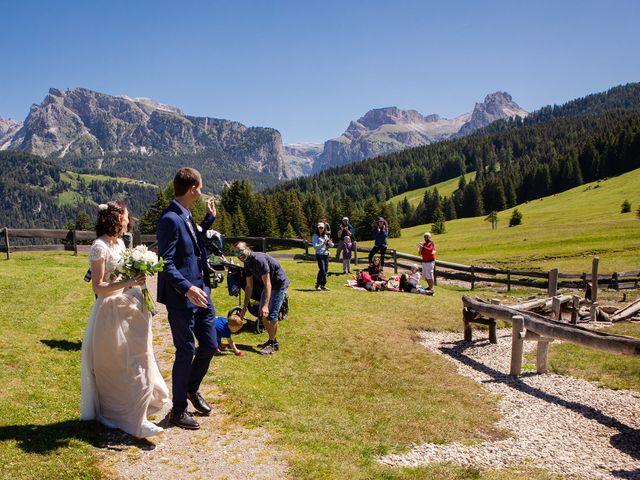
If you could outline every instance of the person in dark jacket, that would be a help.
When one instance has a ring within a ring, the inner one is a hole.
[[[376,222],[376,225],[373,230],[372,234],[374,241],[374,246],[370,252],[368,258],[369,263],[371,264],[374,256],[378,253],[380,253],[382,267],[384,267],[384,258],[387,248],[387,241],[389,233],[388,225],[386,221],[383,217],[379,217]]]

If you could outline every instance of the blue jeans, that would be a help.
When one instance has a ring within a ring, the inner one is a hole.
[[[286,286],[283,288],[272,288],[271,295],[269,303],[269,311],[268,320],[273,321],[278,321],[278,315],[285,297],[287,290]],[[264,289],[261,295],[260,306],[260,311],[264,302],[265,292]]]
[[[321,286],[326,286],[326,279],[328,268],[328,254],[324,255],[320,255],[316,254],[316,258],[318,265],[319,270],[317,276],[316,285]]]

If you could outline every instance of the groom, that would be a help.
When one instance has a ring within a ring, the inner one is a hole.
[[[211,197],[207,202],[207,214],[199,227],[194,223],[190,210],[201,196],[202,182],[200,173],[195,169],[186,167],[179,170],[173,181],[175,197],[159,219],[157,225],[158,255],[164,259],[165,267],[158,277],[158,301],[166,305],[176,353],[172,373],[173,406],[170,417],[171,423],[182,428],[194,430],[199,429],[199,423],[187,412],[187,398],[191,401],[195,409],[205,415],[209,415],[211,408],[198,390],[201,382],[208,370],[210,362],[218,345],[215,327],[215,311],[210,298],[210,282],[205,245],[200,231],[208,229],[213,222],[216,214],[215,200]],[[196,349],[195,339],[199,344]]]

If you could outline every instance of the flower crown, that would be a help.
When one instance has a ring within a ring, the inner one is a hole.
[[[108,205],[106,204],[99,204],[98,206],[98,210],[100,211],[104,211],[108,209]]]

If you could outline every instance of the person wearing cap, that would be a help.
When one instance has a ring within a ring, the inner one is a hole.
[[[371,264],[374,256],[379,252],[381,257],[381,266],[384,267],[384,258],[387,248],[387,241],[389,233],[389,229],[386,220],[382,217],[378,217],[374,228],[372,234],[374,241],[374,246],[371,250],[368,257],[369,264]]]
[[[312,238],[312,243],[316,253],[316,258],[318,266],[318,272],[315,287],[316,290],[329,290],[326,286],[326,280],[328,269],[328,262],[329,252],[328,248],[334,246],[330,238],[326,233],[324,222],[318,222]]]
[[[418,253],[421,255],[423,264],[423,275],[428,284],[428,290],[433,290],[434,282],[434,276],[435,258],[436,250],[434,242],[432,241],[430,232],[426,232],[424,235],[424,242],[418,244]]]
[[[342,251],[343,253],[344,239],[346,236],[350,237],[352,241],[355,240],[354,236],[355,230],[353,226],[349,222],[349,217],[343,217],[340,226],[339,224],[337,235],[338,239],[338,243],[336,255],[335,259],[339,261]],[[331,231],[327,231],[327,234],[331,235]]]

